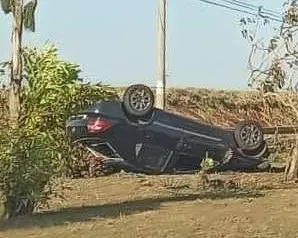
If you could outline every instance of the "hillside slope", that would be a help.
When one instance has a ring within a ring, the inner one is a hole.
[[[298,95],[296,94],[284,93],[264,99],[259,93],[252,91],[221,91],[202,89],[187,90],[183,89],[169,89],[167,93],[167,110],[188,117],[207,123],[224,126],[232,126],[236,123],[245,119],[252,119],[257,120],[264,126],[291,125],[298,124],[297,116],[290,106],[286,107],[285,104],[292,105],[296,108],[298,108]]]

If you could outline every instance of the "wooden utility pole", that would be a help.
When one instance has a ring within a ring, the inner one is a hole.
[[[161,109],[165,109],[165,94],[166,80],[165,63],[166,41],[166,0],[158,0],[159,2],[158,7],[158,11],[157,22],[158,26],[157,37],[158,37],[157,44],[157,74],[156,103],[156,107]]]
[[[20,97],[22,70],[22,57],[21,53],[22,43],[23,18],[22,12],[23,6],[23,0],[14,0],[12,11],[13,16],[12,17],[12,36],[11,40],[12,46],[12,65],[10,78],[9,101],[10,118],[11,124],[13,128],[17,127],[17,120],[19,119],[20,107]]]

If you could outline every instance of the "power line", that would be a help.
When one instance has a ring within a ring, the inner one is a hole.
[[[221,0],[221,1],[234,5],[246,8],[252,10],[256,10],[256,8],[254,7],[249,6],[244,4],[238,3],[234,1],[230,0]]]
[[[221,4],[213,1],[207,0],[198,0],[200,1],[217,6],[229,9],[230,10],[232,10],[243,13],[255,16],[261,16],[261,17],[269,19],[274,21],[281,22],[282,22],[279,18],[278,20],[278,16],[268,16],[264,15],[264,11],[263,13],[259,10],[261,9],[256,6],[255,6],[254,5],[250,6],[241,6],[249,10],[254,10],[254,12],[248,12],[247,10],[243,10],[238,8],[233,8],[235,7],[228,6],[225,4]],[[222,0],[220,1],[230,2],[230,4],[234,5],[238,5],[239,6],[241,4],[232,3],[231,4],[231,0]],[[256,10],[258,9],[258,14],[257,12],[256,14],[255,11]],[[251,6],[258,8],[257,9],[251,8],[253,7]],[[267,14],[269,14],[268,12]]]
[[[246,5],[247,6],[257,8],[259,10],[260,14],[261,12],[271,16],[274,17],[279,18],[281,14],[282,13],[265,8],[262,6],[261,5],[259,6],[252,4],[247,3],[242,1],[236,0],[232,0],[233,2]]]
[[[260,8],[261,7],[264,11],[271,12],[273,14],[279,14],[277,15],[281,14],[279,12],[264,8],[262,7],[264,6],[259,6],[249,3],[238,0],[233,0],[233,1],[238,3],[247,5],[248,6],[256,8]]]
[[[271,16],[275,18],[279,18],[280,16],[280,14],[276,12],[277,13],[272,13],[275,11],[265,9],[261,6],[257,6],[250,4],[235,0],[220,0],[222,1],[233,5],[238,6],[251,10],[258,10],[259,12],[259,14],[265,14]]]
[[[236,8],[223,4],[209,0],[197,0],[211,5],[212,5],[224,8],[238,12],[239,12],[254,16],[260,16],[264,18],[265,18],[278,22],[282,22],[282,20],[281,20],[273,17],[261,15],[258,13],[260,12],[256,13],[250,11],[244,10],[237,8]]]

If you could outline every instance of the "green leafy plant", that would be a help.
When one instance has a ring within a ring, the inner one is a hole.
[[[205,171],[207,171],[214,168],[214,167],[218,165],[215,160],[210,157],[209,156],[208,150],[205,155],[205,158],[203,158],[200,164],[201,169]]]
[[[0,134],[0,190],[2,194],[2,198],[6,201],[6,217],[32,213],[34,209],[40,205],[45,203],[54,192],[55,179],[67,173],[67,168],[71,163],[71,147],[69,144],[64,132],[66,119],[74,112],[99,100],[108,100],[117,96],[113,89],[107,86],[84,84],[79,76],[80,70],[78,65],[63,61],[58,58],[58,49],[50,45],[40,50],[35,48],[23,48],[23,74],[24,84],[21,91],[21,101],[20,120],[19,127],[11,129],[6,121],[1,121]],[[6,97],[5,93],[2,93],[3,100],[5,104]],[[3,114],[8,113],[4,109]]]

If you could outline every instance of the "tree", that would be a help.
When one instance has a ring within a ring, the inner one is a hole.
[[[11,69],[9,86],[9,104],[10,120],[12,128],[17,127],[19,117],[20,109],[20,92],[22,84],[22,53],[21,51],[22,47],[22,43],[23,27],[26,29],[35,32],[35,12],[37,5],[37,0],[29,0],[24,3],[24,0],[1,0],[1,7],[4,13],[12,15],[12,23],[11,52],[12,56],[11,61]]]
[[[81,70],[79,66],[59,59],[57,47],[49,46],[42,49],[24,47],[22,53],[24,85],[21,90],[21,104],[19,125],[18,130],[11,131],[7,129],[5,117],[7,98],[5,90],[0,91],[0,186],[0,200],[5,202],[5,218],[11,218],[20,215],[27,215],[32,213],[34,209],[44,205],[51,196],[61,194],[57,189],[57,185],[62,189],[61,177],[67,176],[72,170],[72,148],[65,134],[65,124],[70,115],[79,111],[100,100],[110,100],[118,97],[114,89],[100,83],[93,85],[89,83],[83,85],[79,74]]]
[[[291,111],[296,118],[298,118],[298,113],[297,106],[292,101],[290,97],[281,97],[277,92],[284,89],[291,91],[298,91],[298,83],[296,74],[298,69],[298,5],[297,0],[286,0],[283,5],[284,9],[283,11],[281,24],[276,29],[275,27],[276,33],[273,37],[270,37],[268,42],[257,39],[256,34],[261,25],[265,25],[267,22],[263,19],[259,18],[255,19],[247,18],[242,18],[241,23],[243,27],[242,34],[245,39],[247,39],[251,46],[251,50],[248,63],[250,71],[250,86],[256,86],[262,93],[269,109],[274,100],[283,107]],[[285,181],[293,180],[298,178],[298,133],[297,135],[296,143],[292,144],[284,176]],[[256,63],[257,60],[261,61]],[[265,24],[259,24],[263,22]]]
[[[284,9],[281,17],[281,21],[280,25],[274,27],[275,34],[269,37],[268,41],[265,41],[261,38],[257,37],[262,26],[270,26],[269,20],[261,17],[253,18],[241,18],[241,24],[244,28],[241,32],[243,37],[247,40],[251,47],[251,51],[249,56],[248,65],[250,71],[249,82],[249,86],[256,87],[265,93],[270,92],[276,92],[282,89],[293,90],[297,91],[298,87],[298,82],[294,82],[296,72],[298,68],[298,50],[297,46],[298,16],[298,5],[296,0],[286,0],[283,5]]]

